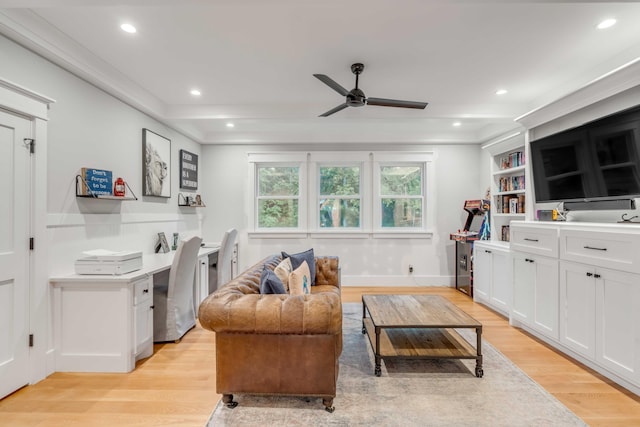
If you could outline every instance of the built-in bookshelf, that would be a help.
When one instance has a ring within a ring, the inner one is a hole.
[[[509,226],[511,221],[524,219],[526,210],[526,199],[525,192],[526,186],[525,177],[527,159],[525,153],[525,142],[523,133],[516,133],[502,140],[486,145],[491,156],[491,213],[492,229],[491,240],[496,241],[509,242],[510,236]]]

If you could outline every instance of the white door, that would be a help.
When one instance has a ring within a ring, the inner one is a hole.
[[[28,297],[29,247],[28,243],[29,223],[30,154],[24,145],[24,138],[29,138],[31,134],[31,121],[0,110],[0,194],[3,200],[0,204],[0,398],[29,383],[28,359],[29,355],[28,339],[29,331],[28,320],[29,310]]]

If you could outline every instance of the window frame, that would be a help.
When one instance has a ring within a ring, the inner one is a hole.
[[[431,238],[433,234],[435,192],[433,163],[436,155],[432,152],[371,152],[367,151],[343,152],[325,152],[284,152],[248,153],[249,172],[247,204],[250,208],[248,218],[248,238],[363,238]],[[422,196],[423,203],[421,227],[382,227],[381,222],[380,169],[380,165],[389,166],[421,166]],[[320,195],[320,167],[360,166],[360,227],[343,227],[321,228],[317,206]],[[258,167],[299,167],[298,226],[295,228],[258,228]]]
[[[341,237],[356,237],[370,231],[370,183],[368,167],[369,153],[365,152],[340,152],[338,161],[336,153],[328,153],[320,152],[318,153],[311,153],[309,160],[310,171],[309,172],[310,192],[309,199],[314,200],[313,207],[309,209],[309,223],[310,227],[309,232],[314,237],[328,237],[332,236]],[[319,214],[317,207],[317,203],[320,198],[320,167],[349,167],[356,166],[360,168],[360,227],[345,227],[321,228]]]
[[[252,188],[249,195],[250,199],[248,205],[251,206],[249,217],[249,235],[260,235],[265,237],[270,236],[305,237],[307,234],[307,219],[308,193],[307,189],[308,185],[307,180],[307,153],[249,153],[249,182]],[[298,177],[298,226],[289,228],[287,227],[277,227],[269,228],[259,227],[258,223],[259,219],[259,204],[258,169],[262,167],[297,167],[299,172]]]
[[[383,153],[373,153],[372,169],[373,177],[373,188],[372,207],[373,225],[372,229],[374,237],[385,238],[406,237],[410,235],[414,237],[427,237],[432,235],[433,221],[434,216],[432,199],[434,198],[433,185],[433,169],[432,165],[434,158],[433,153],[425,152]],[[381,168],[387,166],[417,166],[421,168],[421,196],[401,196],[397,198],[421,198],[423,202],[421,227],[382,227],[382,216],[381,207],[382,199],[389,198],[381,196]]]

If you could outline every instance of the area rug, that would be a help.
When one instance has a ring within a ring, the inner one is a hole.
[[[274,426],[453,426],[510,426],[587,426],[580,419],[512,363],[490,344],[483,340],[484,376],[478,379],[474,374],[475,360],[383,360],[381,378],[374,375],[373,353],[367,337],[361,333],[362,305],[357,303],[345,303],[343,307],[343,352],[340,359],[340,370],[333,413],[326,412],[319,398],[233,395],[239,406],[231,409],[219,402],[213,412],[207,426]],[[458,330],[460,334],[471,333],[475,344],[475,334],[468,330]]]

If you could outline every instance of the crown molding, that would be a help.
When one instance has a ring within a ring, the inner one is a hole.
[[[534,128],[578,110],[589,106],[640,85],[640,56],[607,73],[593,80],[582,87],[563,96],[550,103],[535,109],[516,118],[515,121],[530,129]]]

